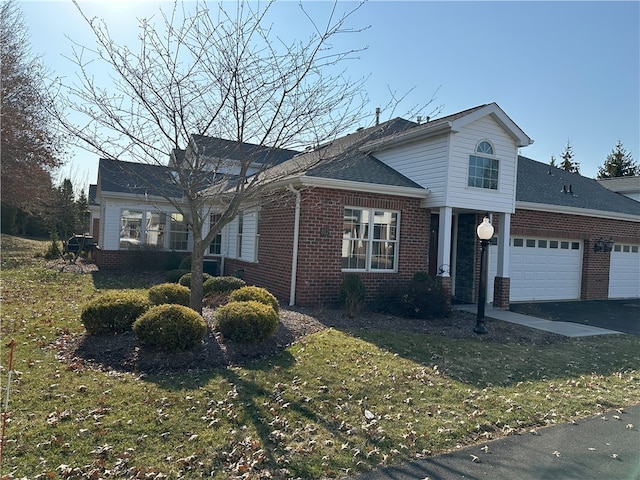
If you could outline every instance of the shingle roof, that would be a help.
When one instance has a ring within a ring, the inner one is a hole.
[[[619,177],[598,179],[597,181],[603,186],[609,189],[617,192],[624,191],[633,191],[637,190],[640,191],[640,176],[628,176],[624,177]]]
[[[415,127],[416,123],[400,118],[396,118],[378,125],[359,130],[320,147],[310,155],[320,155],[325,157],[321,162],[307,171],[304,176],[311,177],[351,181],[365,183],[423,189],[420,185],[383,163],[372,155],[361,152],[358,148],[365,143],[379,138],[388,136]]]
[[[300,152],[293,150],[267,147],[246,142],[241,144],[244,152],[244,158],[238,142],[224,139],[193,134],[192,138],[197,147],[204,156],[241,160],[250,156],[253,163],[261,164],[267,162],[272,165],[277,165],[291,158]]]
[[[166,166],[129,162],[103,158],[99,160],[98,175],[100,183],[100,188],[102,192],[124,193],[133,194],[171,197],[178,198],[182,196],[181,190],[177,188],[171,177],[173,170]]]
[[[640,216],[640,203],[634,200],[609,190],[601,185],[598,181],[545,164],[519,155],[518,160],[518,172],[516,192],[516,201],[586,209],[627,214]]]

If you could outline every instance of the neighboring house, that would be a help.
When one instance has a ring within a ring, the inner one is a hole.
[[[640,202],[640,176],[628,176],[626,177],[619,177],[598,179],[598,182],[603,186],[608,189],[626,196]]]
[[[458,301],[471,302],[476,300],[480,248],[474,230],[487,212],[495,228],[489,263],[489,302],[506,309],[511,301],[640,297],[640,203],[602,187],[598,182],[518,155],[532,141],[494,102],[421,124],[397,118],[293,156],[293,151],[283,151],[277,169],[286,174],[291,165],[311,165],[303,174],[284,175],[274,186],[282,195],[256,209],[243,212],[224,229],[208,250],[208,259],[216,261],[222,274],[241,274],[247,282],[267,287],[282,300],[291,304],[312,305],[335,303],[344,273],[352,272],[361,276],[370,298],[391,285],[408,283],[417,271],[429,271]],[[98,262],[101,268],[125,268],[141,246],[122,239],[130,238],[163,251],[189,252],[192,244],[179,219],[157,192],[136,190],[135,181],[123,189],[125,170],[150,167],[101,159],[96,200],[100,205]],[[192,148],[207,144],[205,152],[218,166],[232,170],[234,155],[224,140],[194,137]],[[108,179],[119,166],[118,187]],[[182,152],[175,152],[171,162],[184,161]],[[159,231],[170,235],[159,242]]]

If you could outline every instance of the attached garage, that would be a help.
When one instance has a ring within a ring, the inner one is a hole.
[[[609,287],[608,298],[640,298],[640,245],[619,244],[615,244],[610,259]]]
[[[563,239],[523,237],[512,237],[510,241],[510,301],[574,300],[580,298],[583,245],[581,241]],[[490,264],[488,288],[488,299],[493,299],[493,279],[497,270],[497,248],[492,246],[490,252]]]

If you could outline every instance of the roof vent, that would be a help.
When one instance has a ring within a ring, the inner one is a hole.
[[[418,115],[417,118],[417,123],[420,124],[421,124],[422,118],[422,116]]]
[[[379,125],[380,117],[381,110],[380,107],[377,107],[376,110],[376,125]]]

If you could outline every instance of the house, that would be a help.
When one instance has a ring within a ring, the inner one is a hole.
[[[391,285],[409,282],[416,271],[429,271],[457,301],[476,302],[480,248],[474,229],[487,214],[495,228],[489,260],[488,302],[505,309],[511,301],[640,298],[640,202],[609,190],[596,181],[557,169],[518,154],[533,141],[495,102],[421,124],[398,118],[350,134],[304,152],[277,152],[278,181],[270,187],[279,192],[277,199],[245,210],[223,229],[207,251],[207,261],[215,261],[221,274],[241,274],[247,282],[266,287],[288,304],[314,305],[335,303],[344,273],[356,272],[366,285],[369,298]],[[142,175],[169,176],[173,162],[184,161],[183,152],[175,152],[167,168],[155,166],[153,171],[135,171],[152,167],[101,159],[96,194],[100,218],[98,222],[99,266],[105,269],[137,264],[143,246],[162,252],[188,252],[192,244],[182,219],[164,198],[179,192],[159,192],[147,187],[143,192],[134,180]],[[222,139],[195,138],[184,154],[206,142],[206,155],[219,167],[232,172],[235,153]],[[310,165],[302,173],[289,166]],[[117,174],[118,186],[109,179]]]
[[[640,201],[640,176],[632,176],[628,177],[619,177],[598,179],[599,183],[606,188],[620,194],[624,195],[637,201]]]

